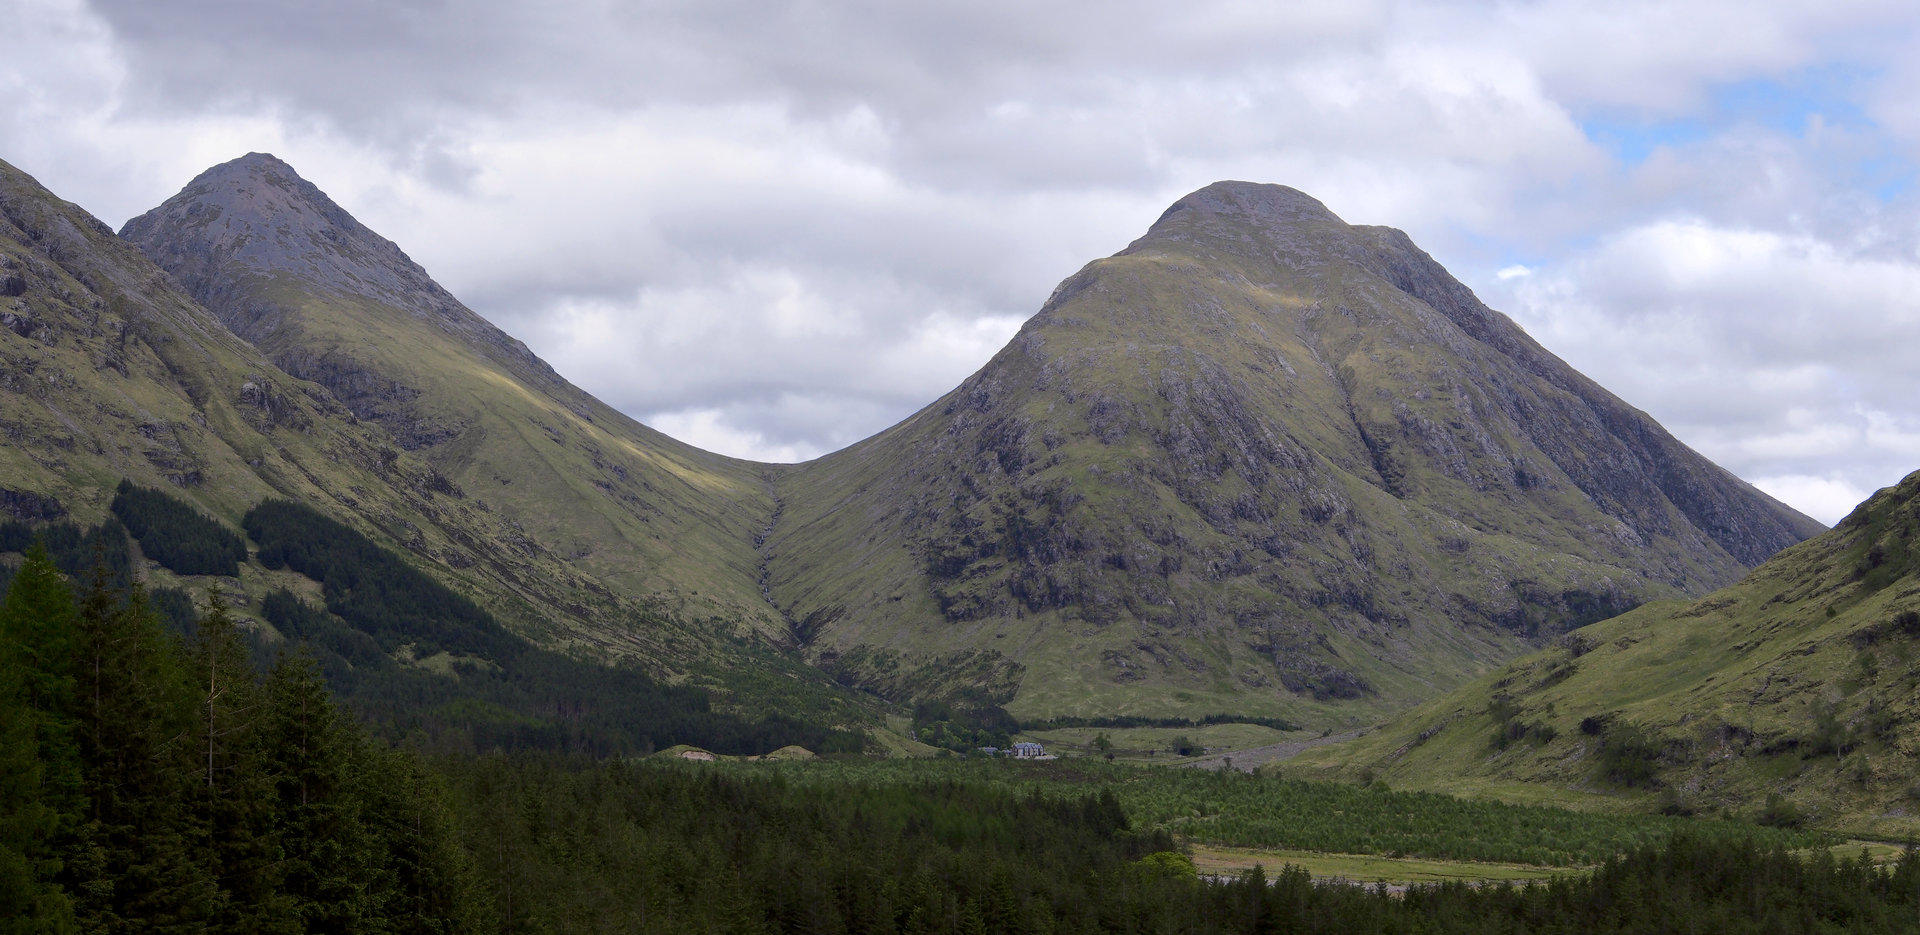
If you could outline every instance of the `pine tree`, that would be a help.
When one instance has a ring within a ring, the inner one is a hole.
[[[473,859],[463,847],[445,788],[411,753],[375,750],[362,743],[355,758],[354,783],[372,841],[376,870],[369,891],[369,913],[397,935],[453,935],[480,930],[488,922]]]
[[[266,932],[296,929],[291,902],[280,890],[283,875],[282,852],[274,830],[273,783],[266,771],[257,735],[264,706],[247,647],[217,585],[207,592],[207,611],[201,616],[187,659],[193,694],[194,720],[191,734],[195,774],[192,799],[208,856],[212,857],[221,895],[216,916],[216,929],[238,932]]]
[[[341,718],[328,692],[314,654],[304,647],[281,656],[263,686],[264,706],[259,749],[273,789],[274,829],[285,859],[281,867],[281,887],[303,927],[311,931],[354,931],[368,908],[367,886],[374,871],[373,842],[363,827],[359,800],[351,784],[356,735]]]
[[[70,715],[73,685],[69,644],[74,612],[72,595],[41,543],[31,545],[0,606],[0,933],[54,933],[74,931],[72,903],[55,880],[62,867],[57,853],[61,834],[78,826],[79,767]]]
[[[143,591],[135,584],[124,594],[110,587],[111,573],[104,561],[96,561],[81,599],[74,634],[74,735],[81,765],[84,816],[61,874],[83,929],[90,932],[203,932],[218,895],[188,799],[193,773],[189,738],[194,710],[176,648],[147,607]]]

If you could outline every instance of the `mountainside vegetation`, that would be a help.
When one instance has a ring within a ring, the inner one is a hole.
[[[286,373],[322,386],[357,419],[385,428],[395,450],[418,458],[441,511],[479,510],[491,521],[432,549],[442,561],[512,579],[518,589],[538,593],[552,615],[614,654],[622,651],[621,621],[601,608],[611,593],[631,601],[658,597],[686,619],[722,629],[782,630],[760,593],[754,539],[775,509],[765,476],[772,468],[702,452],[643,426],[568,383],[524,346],[461,304],[391,242],[370,231],[285,163],[258,152],[208,170],[166,202],[123,226],[122,231],[233,332],[249,341]]]
[[[1518,799],[1550,799],[1600,808],[1656,808],[1679,813],[1730,810],[1779,824],[1821,826],[1894,839],[1920,834],[1920,751],[1914,728],[1920,717],[1920,472],[1868,499],[1831,531],[1781,553],[1736,584],[1696,600],[1660,602],[1570,633],[1553,648],[1521,658],[1356,740],[1312,750],[1278,768],[1297,775],[1372,779],[1409,787],[1481,792]]]
[[[190,576],[206,575],[238,577],[240,563],[247,560],[249,553],[240,535],[162,491],[139,487],[123,479],[109,508],[141,546],[145,555],[179,575]]]
[[[1192,722],[1223,715],[1319,727],[1355,727],[1424,700],[1575,627],[1654,599],[1702,594],[1819,527],[1690,452],[1649,420],[1546,353],[1392,229],[1349,226],[1309,197],[1283,187],[1221,182],[1181,200],[1135,245],[1070,277],[1007,349],[948,396],[877,437],[806,465],[758,465],[701,452],[650,431],[573,387],[279,160],[257,152],[209,170],[115,236],[8,167],[4,256],[21,284],[0,348],[14,362],[2,415],[22,442],[0,461],[0,502],[20,519],[99,521],[123,478],[130,517],[143,490],[173,490],[204,520],[229,527],[264,499],[301,504],[389,549],[520,636],[563,654],[639,663],[651,677],[718,690],[745,706],[805,693],[808,706],[943,701],[981,725],[1001,710],[1028,722],[1125,718]],[[139,520],[144,559],[171,584],[208,572]],[[235,555],[234,592],[246,608],[284,586],[281,567]]]
[[[178,589],[220,582],[242,616],[256,616],[264,595],[299,583],[248,559],[235,531],[248,510],[269,497],[303,504],[386,548],[521,636],[561,651],[643,666],[651,677],[689,681],[746,705],[798,703],[799,709],[846,704],[852,695],[823,674],[777,653],[741,612],[607,584],[528,536],[523,523],[464,489],[376,420],[360,417],[327,386],[290,375],[183,292],[175,279],[78,207],[61,201],[15,168],[0,162],[0,273],[8,283],[0,302],[0,450],[0,519],[26,529],[67,522],[82,530],[113,516],[141,540],[138,575],[157,576],[154,597],[181,618]],[[415,335],[411,351],[419,356],[438,340]],[[544,465],[535,474],[570,477]]]
[[[1472,932],[1635,931],[1687,923],[1721,931],[1920,930],[1920,862],[1911,851],[1895,867],[1788,852],[1779,836],[1674,834],[1609,855],[1595,871],[1522,887],[1412,886],[1405,893],[1316,882],[1297,867],[1204,879],[1151,809],[1125,805],[1114,787],[1142,771],[1100,766],[1034,772],[1017,763],[968,763],[920,776],[771,763],[759,770],[528,754],[424,758],[374,742],[334,706],[310,652],[283,652],[264,678],[254,672],[225,604],[210,600],[187,642],[166,634],[136,584],[116,593],[99,565],[79,597],[36,543],[0,597],[0,858],[0,924],[23,931],[303,932],[749,931],[1012,932],[1419,930]],[[1271,800],[1265,810],[1325,808],[1313,795],[1357,791],[1161,769],[1177,788],[1238,787]],[[1368,790],[1355,814],[1388,815],[1422,798]],[[1456,829],[1438,838],[1414,829],[1393,845],[1426,850],[1468,837]],[[1245,808],[1234,798],[1204,793],[1201,807]],[[1490,806],[1463,803],[1442,813],[1487,814]]]
[[[288,567],[321,584],[324,609],[312,607],[286,589],[267,595],[261,613],[288,640],[309,642],[348,703],[396,736],[416,732],[439,746],[476,750],[558,750],[602,756],[631,755],[684,742],[727,754],[758,755],[792,744],[823,752],[859,752],[864,744],[860,735],[823,726],[848,712],[833,709],[787,710],[750,719],[714,711],[704,688],[660,684],[633,664],[584,661],[532,645],[505,629],[489,613],[342,525],[298,504],[269,500],[250,510],[243,522],[267,568]]]
[[[632,663],[585,660],[534,645],[503,627],[489,612],[354,531],[301,504],[269,499],[248,512],[242,521],[265,568],[299,573],[259,601],[259,619],[234,616],[236,631],[254,665],[264,670],[284,647],[304,645],[332,691],[379,734],[450,750],[550,750],[598,756],[643,754],[682,742],[733,755],[757,755],[793,744],[821,752],[859,752],[872,710],[816,693],[772,690],[759,696],[783,700],[771,713],[741,714],[715,709],[707,687],[663,684]],[[33,527],[13,521],[0,525],[0,553],[41,548],[55,568],[72,577],[99,575],[103,588],[129,590],[136,586],[128,529],[113,519],[88,532],[66,522]],[[123,488],[116,515],[198,517],[199,532],[224,547],[229,533],[163,491]],[[141,599],[173,633],[190,639],[197,635],[195,600],[179,587],[139,588]],[[207,597],[232,616],[232,602],[216,583]],[[300,595],[318,589],[319,607]]]
[[[1282,187],[1222,182],[1180,200],[1139,242],[1067,279],[1007,348],[958,388],[896,427],[775,479],[784,506],[767,540],[770,591],[811,659],[851,681],[891,695],[952,692],[957,679],[1022,718],[1203,715],[1226,709],[1313,724],[1360,724],[1474,676],[1496,661],[1648,600],[1702,594],[1821,527],[1689,451],[1646,417],[1568,368],[1483,304],[1396,230],[1349,226],[1306,195]]]

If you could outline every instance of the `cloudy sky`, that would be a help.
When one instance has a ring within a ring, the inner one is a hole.
[[[1313,193],[1350,222],[1396,225],[1547,346],[1725,466],[1825,522],[1920,464],[1920,11],[1909,2],[1271,2],[1099,3],[716,0],[0,0],[0,155],[115,226],[170,196],[202,169],[252,150],[276,153],[577,383],[652,425],[705,447],[766,460],[804,460],[860,439],[922,406],[982,364],[1068,273],[1138,237],[1172,199],[1219,178],[1280,182]]]

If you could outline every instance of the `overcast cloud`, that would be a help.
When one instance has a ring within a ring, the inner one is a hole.
[[[1908,2],[1018,3],[402,0],[0,0],[11,40],[0,64],[0,155],[115,226],[170,196],[203,168],[253,150],[274,152],[577,383],[646,422],[704,447],[767,460],[803,460],[855,441],[913,412],[981,365],[1068,273],[1136,238],[1175,197],[1220,178],[1281,182],[1314,194],[1351,222],[1396,225],[1546,345],[1725,466],[1826,522],[1920,464],[1920,195],[1914,185],[1920,158],[1920,16]]]

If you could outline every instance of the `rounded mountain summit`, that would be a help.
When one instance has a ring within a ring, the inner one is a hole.
[[[1348,225],[1312,197],[1282,186],[1222,181],[1179,200],[1133,245],[1070,276],[1005,349],[959,387],[887,432],[782,475],[783,514],[768,541],[771,590],[815,662],[898,694],[977,691],[1024,717],[1264,713],[1320,724],[1414,702],[1560,632],[1653,599],[1705,593],[1823,527],[1697,455],[1651,420],[1544,350],[1506,317],[1489,309],[1398,229]]]

